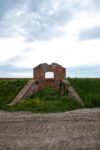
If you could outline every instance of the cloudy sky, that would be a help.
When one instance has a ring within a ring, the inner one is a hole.
[[[49,65],[53,62],[58,63],[67,68],[67,76],[78,77],[100,77],[100,0],[39,0],[0,0],[0,77],[32,77],[32,68],[36,66],[41,63],[47,62]]]

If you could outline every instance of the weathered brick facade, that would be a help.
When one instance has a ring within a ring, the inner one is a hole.
[[[37,80],[38,80],[38,88],[41,89],[45,88],[46,87],[52,87],[56,89],[59,89],[60,81],[65,78],[66,74],[66,69],[60,65],[55,63],[53,63],[50,65],[49,65],[46,63],[42,64],[39,65],[33,69],[34,75],[34,79]],[[49,72],[53,72],[54,74],[54,78],[45,78],[45,73],[46,73]]]
[[[69,95],[75,98],[76,98],[76,100],[82,104],[83,104],[83,102],[81,98],[70,84],[68,80],[62,80],[65,79],[66,75],[66,69],[58,64],[54,63],[53,63],[50,65],[49,65],[46,63],[43,64],[41,64],[34,68],[33,73],[34,73],[34,77],[33,80],[29,80],[28,82],[17,95],[9,105],[14,105],[21,100],[25,99],[25,98],[29,97],[40,90],[45,88],[46,87],[51,87],[59,91],[61,95],[63,95],[67,93]],[[48,78],[44,75],[49,72],[53,73],[54,76],[50,78]]]

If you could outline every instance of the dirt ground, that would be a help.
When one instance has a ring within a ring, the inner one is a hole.
[[[0,150],[100,150],[100,108],[96,109],[84,109],[78,110],[62,113],[39,114],[35,114],[28,112],[18,112],[14,113],[0,112]]]

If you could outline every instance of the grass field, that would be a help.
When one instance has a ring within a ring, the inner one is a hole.
[[[69,80],[71,84],[79,94],[82,98],[85,104],[85,107],[100,107],[100,80],[98,79],[86,79],[82,78],[84,79],[75,78],[71,79],[71,77]]]
[[[70,97],[66,96],[61,96],[58,92],[51,88],[45,88],[44,90],[40,91],[32,96],[31,98],[24,101],[22,101],[19,103],[12,107],[8,107],[7,110],[14,111],[18,110],[22,110],[34,112],[36,113],[37,112],[62,112],[70,110],[74,110],[75,109],[80,108],[82,107],[80,103],[79,103],[74,99]]]
[[[28,79],[21,79],[17,80],[0,80],[0,109],[10,111],[19,111],[24,110],[22,111],[40,112],[62,112],[71,110],[79,108],[83,108],[83,106],[74,99],[65,95],[66,96],[61,96],[58,92],[51,88],[47,88],[41,91],[40,91],[30,98],[20,102],[14,106],[10,107],[11,106],[7,106],[8,103],[12,101],[12,100],[24,85],[27,83]],[[100,80],[94,79],[81,79],[75,78],[73,79],[69,78],[69,80],[71,84],[79,94],[82,98],[85,104],[84,108],[85,107],[100,107]]]
[[[5,109],[6,105],[7,104],[13,100],[13,99],[16,95],[26,83],[27,83],[28,79],[20,79],[16,80],[0,80],[0,109]]]

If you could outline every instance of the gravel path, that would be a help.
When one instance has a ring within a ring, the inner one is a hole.
[[[78,110],[62,113],[39,114],[35,114],[28,112],[18,112],[14,113],[0,112],[0,150],[100,150],[100,108],[96,109],[84,109]]]

